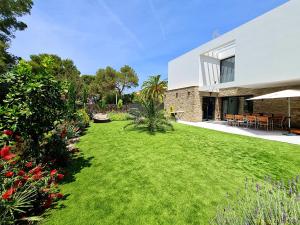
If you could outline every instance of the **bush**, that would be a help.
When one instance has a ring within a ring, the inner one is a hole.
[[[219,208],[212,224],[219,225],[284,225],[282,224],[291,225],[300,224],[299,177],[298,177],[287,184],[287,185],[282,182],[278,182],[268,179],[261,184],[256,184],[253,182],[249,185],[248,181],[246,181],[245,188],[245,192],[237,196],[228,199],[227,204]]]
[[[1,194],[0,201],[0,218],[1,224],[18,224],[25,221],[34,221],[42,219],[36,216],[41,214],[45,209],[50,207],[57,199],[63,198],[62,194],[58,192],[57,183],[60,180],[64,177],[61,173],[60,175],[57,170],[51,169],[50,164],[35,164],[34,162],[26,161],[22,161],[19,156],[12,152],[16,150],[16,140],[14,140],[15,134],[9,130],[5,130],[0,138],[0,194]]]
[[[89,116],[85,110],[86,109],[79,109],[81,110],[77,110],[76,115],[76,120],[79,125],[80,128],[83,129],[89,126],[90,121],[90,117]]]
[[[0,84],[5,83],[8,87],[8,92],[4,100],[4,104],[0,106],[0,129],[10,129],[31,140],[31,145],[30,152],[27,152],[27,155],[35,157],[38,161],[41,156],[40,147],[41,138],[42,140],[44,133],[47,133],[55,128],[55,124],[64,117],[65,109],[65,104],[63,99],[64,91],[63,85],[53,77],[48,67],[51,63],[50,59],[46,58],[43,62],[45,68],[38,73],[34,73],[29,63],[22,61],[16,66],[12,72],[2,75],[0,79]]]
[[[130,115],[128,113],[120,112],[110,112],[109,111],[108,116],[111,121],[125,121],[130,119]]]

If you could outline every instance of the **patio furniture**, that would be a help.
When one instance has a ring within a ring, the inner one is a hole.
[[[261,113],[252,113],[252,116],[256,116],[257,118],[257,116],[261,116]]]
[[[274,127],[278,127],[282,129],[284,128],[285,118],[285,116],[283,115],[274,115],[271,119],[273,128]]]
[[[238,126],[243,125],[245,125],[245,120],[243,115],[236,115],[234,116],[235,122]]]
[[[228,125],[234,125],[235,123],[235,118],[233,114],[226,114],[225,117],[226,120]]]
[[[247,127],[255,126],[253,127],[257,128],[257,121],[256,116],[248,116],[246,117],[246,121]]]
[[[94,123],[106,123],[111,121],[108,117],[108,115],[106,114],[98,113],[93,116]]]
[[[246,100],[255,100],[272,99],[280,99],[287,98],[288,100],[288,125],[289,131],[291,128],[291,98],[293,98],[300,97],[300,90],[282,90],[284,91],[280,91],[264,95],[255,97]]]
[[[184,114],[184,111],[176,111],[175,114],[177,120],[181,120]]]
[[[300,135],[300,129],[291,129],[290,132],[294,134]]]
[[[270,125],[269,121],[269,117],[267,116],[258,116],[257,119],[257,123],[258,127],[266,127],[266,130],[269,130],[269,125]]]

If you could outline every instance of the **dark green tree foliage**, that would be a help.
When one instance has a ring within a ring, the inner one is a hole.
[[[8,86],[8,93],[5,98],[3,105],[0,106],[0,129],[10,129],[26,137],[29,137],[32,141],[33,156],[38,159],[39,155],[39,143],[44,133],[51,131],[54,127],[56,122],[63,118],[65,110],[65,105],[62,97],[64,94],[64,90],[61,82],[56,80],[52,74],[51,64],[53,63],[52,58],[45,58],[42,63],[45,69],[35,73],[29,63],[22,61],[14,68],[12,72],[7,73],[0,77],[0,84],[6,83]]]
[[[34,74],[35,73],[39,73],[39,72],[44,70],[46,68],[45,67],[42,62],[47,58],[51,58],[53,64],[49,65],[48,71],[49,70],[51,70],[51,74],[58,80],[61,81],[65,81],[73,85],[75,90],[74,90],[76,97],[77,100],[83,100],[83,90],[84,86],[82,80],[80,76],[80,72],[77,68],[72,60],[68,59],[63,59],[60,57],[56,55],[50,54],[40,54],[38,55],[32,55],[30,56],[31,60],[29,62],[33,69]]]
[[[138,86],[138,82],[139,80],[137,75],[135,71],[130,66],[126,65],[121,68],[119,73],[117,74],[116,81],[116,89],[117,89],[120,96],[122,96],[125,89],[127,89]]]
[[[72,81],[69,85],[68,92],[68,97],[67,104],[69,116],[71,118],[75,115],[76,111],[76,88],[74,83]]]
[[[97,76],[93,75],[81,75],[81,78],[84,85],[88,86],[92,84],[95,80],[95,77]]]
[[[29,63],[32,67],[34,72],[38,72],[44,70],[43,60],[50,57],[53,62],[50,66],[52,71],[53,76],[57,79],[63,81],[76,82],[76,83],[80,82],[80,72],[77,68],[72,60],[68,59],[63,59],[60,57],[56,55],[50,54],[41,54],[37,55],[31,55],[30,58],[31,59]]]
[[[122,98],[122,96],[125,90],[133,87],[137,87],[138,85],[138,77],[136,73],[130,66],[126,65],[125,65],[118,71],[111,67],[107,67],[104,69],[99,69],[96,74],[95,80],[91,85],[91,93],[94,94],[99,94],[100,96],[113,94],[116,93]]]
[[[15,62],[17,58],[9,53],[7,51],[11,39],[14,38],[14,33],[17,31],[21,31],[27,28],[27,25],[23,22],[18,19],[27,14],[29,14],[33,4],[33,0],[1,0],[0,3],[0,74],[8,70]]]

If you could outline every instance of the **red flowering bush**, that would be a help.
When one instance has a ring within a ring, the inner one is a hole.
[[[17,154],[13,153],[15,149],[13,138],[11,132],[3,132],[4,137],[1,136],[0,149],[0,204],[0,218],[1,224],[12,224],[19,223],[20,220],[31,220],[32,216],[38,215],[53,204],[54,201],[63,198],[62,194],[58,192],[58,182],[65,176],[56,169],[51,169],[49,164],[40,164],[36,165],[35,162],[27,161],[23,161]]]

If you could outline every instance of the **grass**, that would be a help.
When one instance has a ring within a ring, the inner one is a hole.
[[[299,146],[218,132],[179,124],[175,124],[175,131],[153,135],[140,131],[122,130],[126,122],[114,122],[107,124],[92,124],[86,135],[82,137],[78,145],[83,153],[83,158],[69,166],[72,170],[66,183],[62,187],[62,192],[69,195],[57,209],[53,209],[42,224],[47,225],[83,224],[88,225],[124,224],[128,225],[143,224],[147,225],[160,224],[208,224],[210,220],[215,214],[217,205],[224,201],[226,193],[234,193],[238,190],[243,188],[245,177],[258,179],[262,179],[266,175],[279,179],[288,179],[300,172],[300,150]]]

